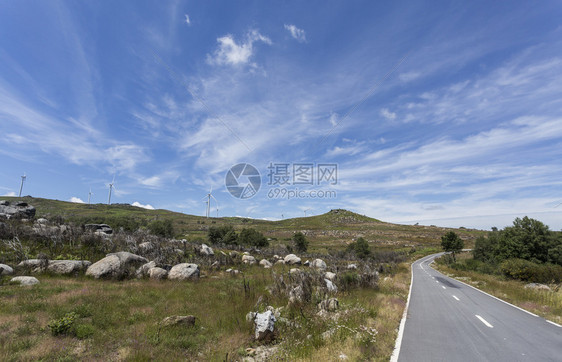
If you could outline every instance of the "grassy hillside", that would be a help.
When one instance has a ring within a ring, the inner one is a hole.
[[[149,210],[125,204],[115,204],[111,205],[99,204],[88,205],[33,197],[16,198],[12,197],[2,197],[11,202],[22,200],[36,207],[36,217],[44,217],[48,219],[62,218],[67,222],[105,222],[111,225],[111,220],[118,218],[132,218],[143,224],[156,220],[172,220],[177,237],[190,239],[205,238],[209,226],[232,225],[237,229],[248,227],[255,228],[271,239],[273,243],[286,244],[297,230],[303,232],[309,240],[311,249],[324,253],[330,249],[341,249],[361,235],[372,245],[383,248],[399,248],[422,245],[437,245],[441,237],[448,229],[435,226],[402,225],[389,223],[341,209],[336,209],[321,215],[273,221],[250,219],[235,217],[208,218],[164,210]],[[459,229],[455,230],[465,241],[465,247],[471,247],[474,240],[484,231]]]

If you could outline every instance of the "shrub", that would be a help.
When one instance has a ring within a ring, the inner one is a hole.
[[[239,235],[238,239],[241,244],[246,245],[257,247],[265,247],[269,245],[269,243],[263,234],[251,228],[243,228]]]
[[[226,226],[221,226],[217,227],[213,226],[209,228],[208,233],[208,239],[209,243],[214,244],[222,243],[232,245],[237,245],[237,236],[233,226],[229,225],[224,225]]]
[[[441,237],[441,245],[446,252],[452,252],[453,260],[456,260],[456,252],[460,252],[464,246],[462,239],[453,231],[449,231],[448,233]]]
[[[95,332],[95,328],[93,325],[89,324],[77,324],[73,329],[74,335],[79,339],[85,339],[91,337]]]
[[[294,244],[295,250],[299,252],[306,252],[308,248],[309,243],[305,236],[302,232],[298,232],[294,234],[292,239]]]
[[[358,258],[364,259],[368,257],[371,253],[368,242],[362,237],[359,237],[356,242],[352,243],[348,245],[348,251],[351,251],[355,253]]]
[[[168,220],[156,220],[150,223],[148,227],[151,233],[158,236],[172,238],[174,234],[174,230],[173,225],[171,220],[167,219]]]
[[[50,328],[51,332],[54,336],[66,334],[69,332],[73,324],[78,317],[77,313],[72,312],[67,314],[60,319],[49,321],[48,327]]]
[[[519,280],[540,283],[551,283],[553,282],[558,283],[562,281],[562,266],[551,264],[539,264],[529,261],[521,259],[509,259],[500,264],[500,270],[506,277]]]

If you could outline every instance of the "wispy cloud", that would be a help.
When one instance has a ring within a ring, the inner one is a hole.
[[[271,40],[267,37],[263,35],[257,30],[251,30],[246,35],[244,40],[237,43],[233,36],[229,34],[219,38],[217,38],[218,46],[213,55],[208,55],[207,59],[210,64],[225,65],[241,65],[249,63],[251,58],[254,54],[255,49],[253,45],[257,42],[261,42],[270,45],[272,44]]]
[[[299,42],[304,43],[302,42],[306,42],[306,35],[304,30],[299,28],[292,24],[285,24],[284,27],[291,35],[291,36]]]
[[[384,109],[381,109],[380,113],[384,118],[388,120],[392,120],[396,119],[396,113],[392,112],[388,109],[386,108],[382,108]]]
[[[15,197],[18,195],[15,192],[11,191],[10,191],[6,193],[1,196]]]
[[[68,200],[73,203],[78,203],[83,204],[84,202],[84,201],[77,197],[72,197]]]
[[[185,24],[190,25],[191,25],[191,21],[189,16],[188,14],[184,14],[184,18],[185,16],[184,20]]]

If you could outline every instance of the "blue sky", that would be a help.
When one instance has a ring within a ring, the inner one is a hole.
[[[340,207],[391,222],[487,228],[507,226],[517,216],[534,216],[557,230],[562,229],[562,6],[559,1],[528,2],[450,1],[282,1],[128,1],[110,2],[2,1],[0,5],[0,195],[18,194],[21,174],[27,174],[23,194],[62,200],[87,201],[90,187],[93,202],[107,202],[108,184],[115,177],[116,190],[111,201],[204,215],[204,197],[211,186],[221,215],[276,219],[318,214]],[[288,190],[336,191],[337,198],[270,199],[267,193],[279,186],[268,185],[268,164],[338,164],[338,177],[336,185],[286,185]],[[238,163],[252,163],[262,174],[262,187],[254,197],[243,201],[230,195],[224,184],[228,169]]]

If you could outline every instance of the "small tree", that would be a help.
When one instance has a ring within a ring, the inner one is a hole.
[[[269,246],[269,243],[265,236],[260,232],[252,228],[243,228],[238,236],[238,240],[241,244],[246,245],[257,247],[265,247]]]
[[[348,245],[348,249],[349,251],[353,251],[356,255],[358,257],[362,259],[364,259],[368,257],[371,253],[368,242],[362,237],[359,237],[355,242]]]
[[[446,252],[452,252],[453,259],[456,263],[456,257],[455,253],[460,251],[464,248],[464,243],[460,237],[453,231],[449,231],[448,233],[441,237],[441,244],[443,248]]]
[[[294,234],[292,239],[294,244],[295,249],[299,252],[306,252],[309,244],[305,236],[302,232],[298,232]]]

